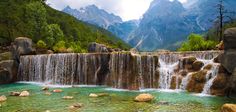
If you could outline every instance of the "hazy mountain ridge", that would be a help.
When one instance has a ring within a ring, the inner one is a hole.
[[[73,9],[72,8],[68,6],[62,10],[62,11],[67,13],[75,17],[80,20],[87,22],[91,24],[97,25],[103,28],[107,29],[108,27],[109,26],[115,23],[121,23],[122,21],[122,19],[118,16],[115,15],[111,13],[111,14],[102,9],[99,9],[97,6],[93,5],[89,5],[89,6],[82,8],[79,9],[81,10]]]

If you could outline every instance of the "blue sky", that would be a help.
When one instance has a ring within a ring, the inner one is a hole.
[[[100,8],[105,10],[110,13],[114,13],[114,14],[119,16],[125,21],[134,19],[138,19],[142,17],[142,16],[148,8],[152,0],[48,0],[47,3],[51,5],[50,6],[56,9],[61,10],[68,5],[73,8],[78,9],[82,8],[80,7],[85,7],[85,6],[94,4]],[[184,3],[188,0],[178,0],[182,2]]]

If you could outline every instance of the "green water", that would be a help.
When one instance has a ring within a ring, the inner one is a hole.
[[[47,109],[51,112],[218,112],[223,103],[236,103],[236,100],[230,99],[223,97],[201,97],[186,93],[183,92],[179,93],[172,93],[156,91],[150,91],[146,92],[155,96],[155,100],[153,102],[145,103],[139,103],[133,101],[134,97],[143,92],[119,91],[114,91],[108,90],[104,87],[94,87],[72,88],[62,88],[63,92],[61,93],[54,93],[50,96],[46,95],[41,90],[42,87],[35,85],[14,83],[16,84],[0,85],[0,95],[6,95],[8,99],[4,102],[1,103],[0,112],[45,112]],[[23,90],[28,90],[32,94],[28,97],[19,97],[9,96],[10,91],[21,91]],[[108,93],[109,96],[94,98],[89,98],[89,93]],[[75,103],[82,103],[83,107],[79,109],[72,110],[67,107]],[[63,96],[74,96],[75,99],[67,100],[62,99]],[[167,105],[159,104],[160,101],[165,101],[170,103]],[[50,88],[51,92],[54,88]]]

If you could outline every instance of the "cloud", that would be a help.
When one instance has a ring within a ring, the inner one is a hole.
[[[154,0],[48,0],[47,3],[51,5],[50,6],[56,9],[61,10],[67,6],[68,5],[73,8],[78,9],[79,9],[82,7],[86,7],[86,6],[94,4],[100,8],[105,10],[110,13],[112,13],[119,16],[125,21],[133,19],[139,19],[145,12],[149,7],[150,3]],[[186,2],[188,0],[179,0],[182,2]]]

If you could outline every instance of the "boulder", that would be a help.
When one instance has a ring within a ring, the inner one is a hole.
[[[33,49],[33,44],[32,40],[26,37],[19,37],[17,38],[16,38],[14,42],[12,44],[12,51],[13,59],[17,61],[19,64],[20,60],[20,56],[23,55],[27,55],[36,54],[36,51],[34,47]]]
[[[211,94],[213,95],[220,96],[224,96],[225,95],[225,91],[227,88],[227,80],[229,80],[226,74],[222,73],[218,74],[217,76],[214,80],[212,85],[210,89],[211,89]]]
[[[221,108],[221,112],[236,112],[236,104],[224,104]]]
[[[0,64],[0,68],[2,68],[7,71],[9,72],[9,76],[7,80],[5,82],[9,83],[15,81],[16,81],[18,69],[18,64],[13,60],[3,60],[5,61],[1,61]],[[1,80],[0,82],[1,84]]]
[[[148,102],[153,100],[154,98],[155,97],[150,94],[138,94],[140,95],[136,96],[134,100],[138,102]]]
[[[60,93],[64,91],[60,89],[56,89],[52,91],[55,93]]]
[[[44,87],[40,90],[45,91],[49,90],[49,87]]]
[[[27,97],[31,94],[27,91],[22,91],[19,96],[22,97]]]
[[[223,38],[224,44],[224,54],[222,56],[221,61],[222,65],[226,68],[228,72],[232,73],[234,69],[236,66],[236,57],[235,59],[236,55],[236,43],[235,45],[236,41],[236,28],[230,28],[226,30],[225,29],[224,36],[224,40]]]
[[[3,68],[0,68],[0,84],[6,84],[11,82],[12,80],[12,78],[9,71]]]
[[[190,71],[192,71],[193,67],[193,63],[197,60],[196,57],[192,56],[187,56],[189,57],[183,57],[179,60],[181,64],[180,68],[186,69]]]
[[[12,58],[12,56],[11,52],[3,52],[5,53],[0,53],[0,61],[7,60],[11,60]]]
[[[193,68],[195,71],[199,71],[204,65],[205,64],[201,61],[196,61],[198,60],[194,61],[193,66]]]
[[[207,70],[211,70],[213,66],[212,64],[209,64],[207,65],[202,69]]]
[[[190,92],[194,92],[198,93],[202,92],[206,81],[206,78],[207,70],[203,70],[193,73],[191,79],[190,79],[186,89]]]
[[[69,105],[69,109],[77,109],[82,107],[84,105],[81,103],[76,103],[74,104],[70,106]]]
[[[1,96],[0,97],[0,102],[3,102],[7,100],[7,97],[3,95]]]
[[[19,92],[10,92],[10,96],[18,96],[22,93]]]
[[[94,53],[98,52],[101,53],[108,52],[108,49],[105,45],[96,43],[97,42],[93,42],[89,44],[88,49],[89,54],[90,53]]]
[[[43,94],[50,96],[52,93],[47,91]]]

